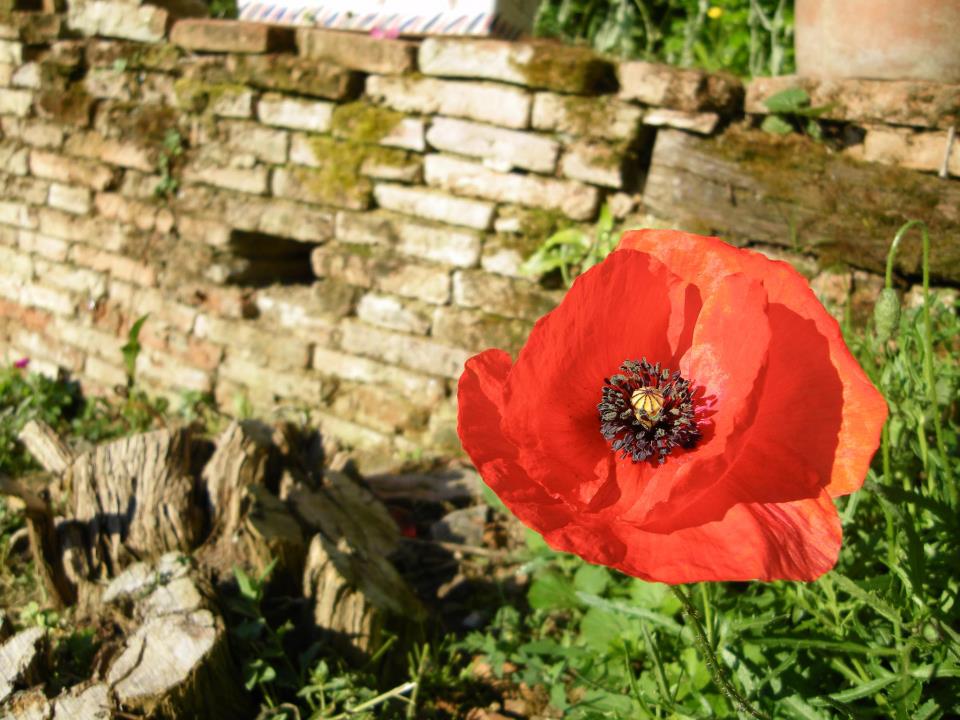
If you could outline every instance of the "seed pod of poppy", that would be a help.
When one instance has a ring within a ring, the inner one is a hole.
[[[899,323],[900,313],[900,303],[896,291],[890,288],[885,288],[881,292],[874,308],[874,318],[876,334],[880,342],[886,342],[894,335]]]

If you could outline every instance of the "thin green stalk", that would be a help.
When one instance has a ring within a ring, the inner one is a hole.
[[[708,640],[698,616],[697,611],[686,592],[679,586],[671,586],[672,591],[682,604],[684,615],[694,635],[695,641],[702,657],[710,672],[714,682],[718,688],[728,699],[738,711],[747,713],[756,718],[763,720],[769,720],[769,716],[752,706],[749,702],[730,681],[725,670],[716,656]]]
[[[922,276],[923,298],[922,314],[924,330],[923,335],[923,371],[926,388],[927,400],[933,413],[936,444],[943,470],[947,500],[951,506],[956,507],[958,502],[958,496],[950,460],[946,450],[942,422],[937,406],[933,357],[933,337],[932,320],[930,312],[929,272],[930,262],[930,242],[928,228],[923,221],[913,220],[906,223],[898,230],[888,252],[885,277],[885,288],[892,289],[893,266],[896,253],[903,238],[908,231],[915,226],[920,228],[922,237]]]

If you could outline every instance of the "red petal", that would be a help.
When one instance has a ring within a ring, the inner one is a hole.
[[[811,290],[806,280],[787,263],[771,260],[760,254],[735,248],[719,239],[673,231],[644,230],[625,233],[619,247],[649,253],[663,262],[684,279],[699,284],[705,296],[712,292],[712,286],[728,274],[743,272],[763,283],[768,295],[772,312],[777,312],[778,305],[802,319],[812,322],[817,334],[826,340],[829,362],[842,388],[842,413],[836,445],[830,452],[831,465],[825,490],[833,497],[850,493],[862,485],[873,454],[878,446],[880,432],[887,415],[886,401],[872,385],[844,342],[837,322],[824,309]],[[825,397],[819,393],[813,397],[819,400]],[[823,451],[823,443],[818,443],[818,450]],[[817,392],[816,387],[809,387],[810,392]],[[807,399],[802,405],[811,405]]]
[[[572,552],[591,562],[608,565],[642,579],[674,584],[704,581],[757,580],[813,580],[834,567],[839,551],[842,534],[839,518],[830,497],[824,491],[817,498],[778,504],[736,504],[719,520],[665,534],[648,532],[625,523],[589,524],[589,518],[577,517],[575,525],[565,526],[545,535],[547,542],[556,549]]]
[[[502,350],[491,349],[471,358],[466,364],[458,385],[458,432],[462,445],[485,482],[521,521],[540,532],[554,530],[570,521],[570,511],[564,504],[547,495],[543,488],[535,483],[517,462],[518,450],[504,435],[501,428],[504,387],[512,365],[511,356]]]
[[[505,432],[520,449],[520,464],[552,495],[586,508],[604,487],[611,466],[611,449],[600,433],[597,407],[604,379],[617,372],[623,360],[643,358],[669,366],[673,363],[675,347],[698,302],[666,268],[642,253],[618,252],[577,279],[559,307],[537,322],[508,379],[505,408]],[[601,493],[605,505],[616,499]]]

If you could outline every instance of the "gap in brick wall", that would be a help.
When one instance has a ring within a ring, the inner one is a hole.
[[[642,193],[650,167],[652,161],[653,149],[657,131],[655,127],[643,126],[639,132],[636,139],[631,143],[627,154],[631,159],[630,163],[624,168],[624,192],[636,194]]]
[[[311,268],[310,255],[316,245],[266,233],[232,230],[224,258],[217,265],[217,271],[221,276],[223,282],[236,285],[263,286],[274,284],[289,285],[311,284],[316,279]]]

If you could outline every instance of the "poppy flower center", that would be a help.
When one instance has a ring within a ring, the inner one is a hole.
[[[601,401],[598,405],[602,433],[614,452],[622,452],[622,458],[630,458],[635,463],[651,459],[662,465],[675,447],[692,448],[702,436],[695,422],[691,383],[676,372],[661,367],[660,363],[652,364],[644,359],[624,361],[619,368],[620,372],[604,379]]]

